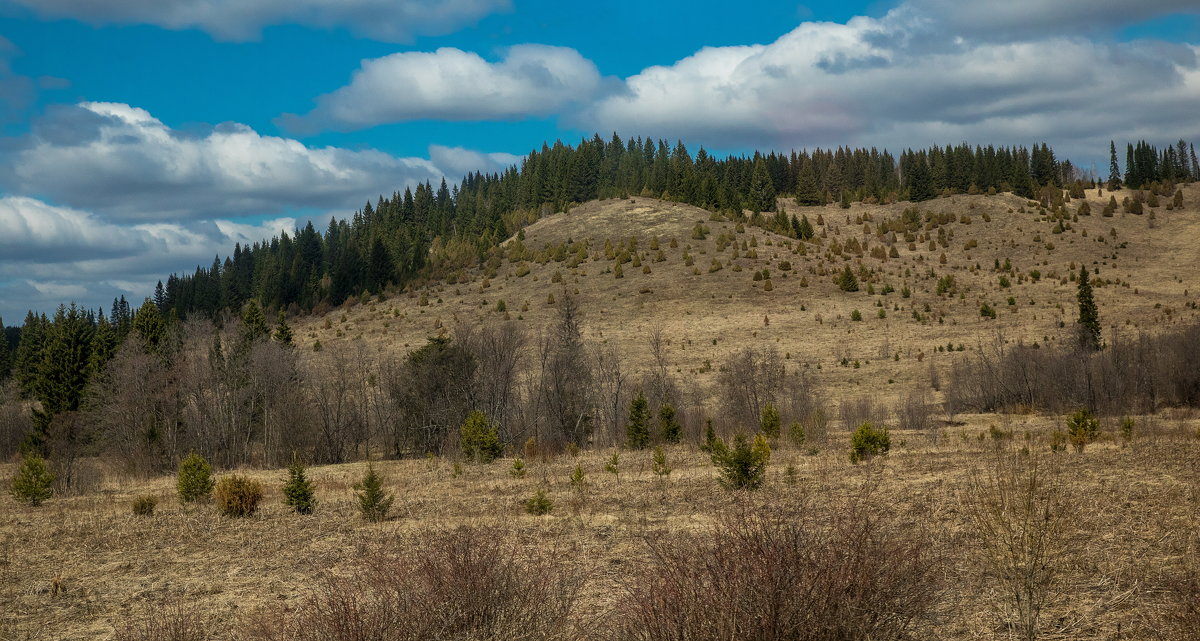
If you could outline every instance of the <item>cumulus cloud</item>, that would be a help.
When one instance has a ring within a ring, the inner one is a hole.
[[[330,127],[343,130],[365,128],[384,123],[429,119],[461,121],[514,119],[557,113],[568,105],[589,100],[602,83],[596,66],[573,49],[540,45],[517,45],[508,49],[502,61],[490,62],[475,53],[453,48],[440,48],[433,52],[406,52],[364,61],[348,85],[316,99],[317,107],[305,116],[286,114],[279,119],[280,124],[293,131],[313,131]]]
[[[707,47],[669,66],[652,66],[626,80],[626,91],[602,98],[574,118],[584,128],[679,137],[716,145],[790,147],[847,144],[879,145],[894,148],[963,141],[1003,144],[1049,141],[1069,154],[1106,155],[1108,138],[1148,137],[1159,141],[1200,135],[1193,106],[1200,103],[1200,48],[1145,40],[1118,44],[1078,35],[1052,36],[1031,33],[1002,42],[965,34],[947,38],[946,23],[971,23],[984,3],[959,4],[941,0],[914,0],[880,18],[856,17],[845,24],[806,22],[769,45]],[[1113,2],[1100,2],[1099,12],[1117,21],[1130,13]],[[1169,12],[1182,3],[1153,2],[1150,11]],[[987,2],[987,10],[1009,11]],[[1067,2],[1078,11],[1082,3]]]
[[[245,125],[228,122],[196,135],[171,129],[144,110],[119,103],[83,103],[52,110],[33,127],[33,131],[0,172],[0,180],[10,192],[47,198],[53,202],[97,212],[122,221],[198,219],[279,213],[299,208],[333,209],[360,206],[364,199],[421,181],[441,179],[442,171],[426,158],[399,158],[375,150],[355,151],[332,147],[312,148],[292,139],[261,135]]]
[[[149,24],[175,30],[196,28],[220,40],[241,41],[257,39],[265,26],[280,24],[298,24],[321,28],[345,27],[357,35],[390,42],[408,42],[416,35],[440,35],[474,23],[484,16],[511,8],[511,0],[205,0],[105,0],[8,0],[13,4],[27,7],[40,16],[51,18],[73,18],[93,24]]]
[[[380,152],[308,147],[292,139],[262,136],[244,125],[229,122],[194,134],[173,130],[144,110],[118,103],[84,103],[50,109],[25,138],[4,140],[0,157],[0,183],[9,194],[0,196],[0,315],[15,323],[27,308],[47,310],[70,298],[94,308],[122,294],[139,300],[165,275],[209,264],[215,254],[229,255],[235,243],[251,244],[293,229],[308,216],[323,222],[331,216],[346,217],[369,199],[424,181],[454,180],[472,171],[495,171],[520,161],[518,156],[431,145],[428,158],[399,158]]]

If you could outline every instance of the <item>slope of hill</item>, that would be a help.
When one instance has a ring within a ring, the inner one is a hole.
[[[1086,199],[1092,215],[1076,216],[1081,198],[1065,203],[1066,219],[1013,194],[944,197],[929,202],[799,208],[781,199],[779,207],[813,221],[817,238],[805,243],[746,224],[739,224],[691,206],[647,198],[595,201],[543,218],[503,244],[504,257],[453,278],[386,299],[350,306],[298,325],[302,345],[333,346],[359,337],[385,351],[403,352],[421,346],[427,337],[452,333],[455,324],[474,325],[510,318],[536,334],[555,316],[554,300],[565,292],[578,297],[588,336],[614,345],[634,371],[649,367],[648,337],[660,328],[671,368],[706,384],[729,355],[748,345],[772,345],[832,393],[850,395],[900,389],[928,381],[930,369],[948,362],[938,349],[973,350],[993,340],[1043,344],[1070,341],[1078,311],[1075,275],[1083,264],[1091,269],[1105,334],[1162,328],[1197,316],[1190,306],[1200,295],[1200,253],[1190,241],[1200,235],[1200,185],[1183,187],[1184,207],[1147,209],[1148,214],[1100,214],[1111,195],[1089,189]],[[860,281],[859,291],[843,292],[834,281],[848,265]],[[985,304],[996,311],[995,319],[980,314]]]

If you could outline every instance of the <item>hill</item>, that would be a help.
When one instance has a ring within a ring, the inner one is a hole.
[[[780,198],[779,209],[811,219],[817,236],[807,243],[682,204],[641,197],[594,201],[542,218],[503,243],[500,254],[485,266],[387,298],[358,304],[297,324],[302,346],[335,346],[360,338],[377,350],[404,353],[459,325],[476,326],[508,319],[537,334],[556,317],[551,297],[577,296],[589,337],[613,345],[635,372],[651,368],[648,339],[661,329],[670,369],[710,388],[720,364],[743,347],[772,345],[831,394],[886,396],[929,382],[931,368],[945,369],[950,359],[944,349],[975,351],[997,339],[1011,343],[1058,345],[1071,342],[1078,311],[1075,275],[1083,264],[1090,270],[1106,339],[1194,321],[1200,281],[1193,239],[1200,233],[1200,185],[1183,186],[1183,208],[1102,216],[1110,195],[1094,189],[1064,204],[1067,218],[1013,194],[949,196],[921,203],[831,205],[801,208]],[[834,280],[848,265],[860,280],[859,292],[843,292]],[[980,315],[985,303],[997,312],[994,319]],[[1092,215],[1075,214],[1085,201]]]

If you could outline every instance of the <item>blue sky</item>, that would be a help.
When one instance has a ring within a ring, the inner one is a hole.
[[[0,292],[0,316],[12,325],[29,309],[48,311],[64,300],[100,307],[122,293],[137,302],[159,279],[305,220],[347,215],[368,198],[425,180],[502,167],[545,140],[575,140],[596,131],[670,138],[723,153],[840,145],[898,148],[962,142],[1011,145],[1045,141],[1083,167],[1106,162],[1107,140],[1147,139],[1158,144],[1200,137],[1200,3],[1195,0],[1010,0],[907,0],[903,2],[743,2],[574,3],[507,0],[0,0]]]

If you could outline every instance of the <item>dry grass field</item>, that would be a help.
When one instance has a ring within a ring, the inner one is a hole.
[[[848,463],[846,434],[835,433],[812,450],[779,443],[773,452],[764,489],[751,493],[722,490],[706,454],[686,445],[667,449],[671,473],[661,478],[651,472],[649,451],[622,452],[618,476],[603,470],[609,451],[529,459],[525,478],[510,476],[510,458],[482,466],[437,459],[377,462],[397,500],[389,521],[370,525],[359,518],[350,487],[366,466],[357,464],[312,468],[320,504],[314,516],[295,516],[281,504],[282,470],[245,470],[268,488],[260,513],[242,520],[219,516],[211,504],[180,506],[170,477],[145,480],[110,478],[93,494],[52,500],[40,508],[21,507],[5,495],[0,505],[0,639],[98,639],[133,625],[124,638],[238,638],[266,620],[279,621],[306,609],[306,598],[327,576],[351,576],[362,563],[373,563],[412,533],[444,533],[461,526],[498,528],[515,534],[521,548],[552,554],[556,569],[586,580],[568,619],[576,638],[604,638],[612,617],[623,617],[622,585],[650,561],[650,544],[684,543],[722,518],[756,509],[791,518],[819,509],[841,510],[856,502],[883,523],[888,537],[921,545],[938,591],[935,606],[915,623],[914,639],[1010,638],[1006,626],[1014,607],[1002,580],[985,564],[992,552],[971,515],[998,491],[987,481],[1003,460],[1039,461],[1047,475],[1046,502],[1067,525],[1053,535],[1050,565],[1058,573],[1047,585],[1042,639],[1194,639],[1168,625],[1180,608],[1175,584],[1194,568],[1200,512],[1200,420],[1183,414],[1146,419],[1130,444],[1108,434],[1081,454],[1049,451],[1047,433],[1055,427],[1048,418],[1019,417],[969,416],[964,426],[943,430],[936,444],[925,434],[893,433],[893,453],[864,465]],[[204,636],[137,636],[145,619],[177,620],[182,609]],[[521,504],[542,486],[556,506],[548,516],[527,515]],[[132,499],[145,493],[159,497],[159,509],[150,517],[131,515]],[[567,480],[577,464],[586,474],[580,493]],[[1008,436],[990,436],[990,425],[1008,432]]]
[[[1136,419],[1130,440],[1106,417],[1101,438],[1081,452],[1051,449],[1064,417],[1038,414],[960,414],[922,431],[893,429],[891,453],[856,466],[848,458],[850,436],[840,423],[807,443],[774,442],[764,488],[754,492],[724,490],[708,455],[691,442],[666,448],[670,474],[654,474],[649,451],[621,451],[618,475],[604,470],[613,450],[601,446],[553,456],[529,452],[525,477],[511,475],[512,455],[486,466],[436,457],[374,463],[397,498],[388,521],[367,524],[359,515],[352,490],[366,463],[310,467],[320,505],[312,516],[293,515],[282,503],[283,470],[239,470],[267,487],[259,513],[243,520],[219,516],[211,503],[180,505],[172,477],[132,478],[96,462],[96,489],[29,507],[0,495],[0,640],[319,638],[284,634],[314,612],[345,618],[358,601],[320,599],[367,594],[372,571],[392,563],[420,567],[452,531],[466,526],[468,541],[501,540],[533,577],[568,577],[579,593],[565,616],[549,620],[556,634],[523,638],[657,638],[629,632],[649,606],[644,590],[667,594],[670,559],[694,559],[744,534],[740,524],[775,517],[807,527],[818,540],[866,553],[858,570],[883,576],[867,597],[925,598],[905,629],[911,639],[1011,639],[1028,593],[1045,599],[1037,639],[1196,639],[1200,539],[1200,413],[1170,408]],[[294,322],[297,343],[307,354],[365,344],[367,353],[402,354],[458,327],[513,319],[537,335],[555,318],[549,298],[567,292],[579,301],[587,340],[614,346],[632,373],[650,368],[648,337],[660,329],[674,377],[708,395],[726,358],[744,347],[772,345],[816,386],[829,411],[863,396],[890,404],[912,389],[930,389],[931,368],[945,378],[952,360],[996,341],[1054,346],[1070,342],[1077,310],[1074,271],[1091,266],[1105,339],[1195,323],[1200,292],[1200,185],[1184,186],[1184,208],[1100,216],[1109,194],[1087,193],[1092,215],[1053,221],[1046,210],[1010,194],[949,197],[915,205],[920,221],[911,239],[878,234],[878,225],[900,217],[910,203],[799,208],[780,200],[789,213],[804,214],[816,225],[817,241],[805,244],[676,203],[640,198],[588,203],[538,221],[504,246],[509,257],[459,275]],[[842,292],[833,281],[844,266],[869,273],[857,292]],[[522,505],[541,487],[555,504],[548,516],[529,515]],[[154,516],[133,515],[133,499],[148,494],[159,498]],[[554,247],[587,240],[585,253],[554,256]],[[735,631],[715,638],[856,638],[767,636]],[[582,489],[568,481],[577,466],[585,474]],[[919,568],[919,581],[888,571]],[[15,464],[0,463],[0,479],[12,476]],[[985,302],[996,310],[995,320],[980,315]],[[949,275],[954,284],[939,294],[938,282]]]

